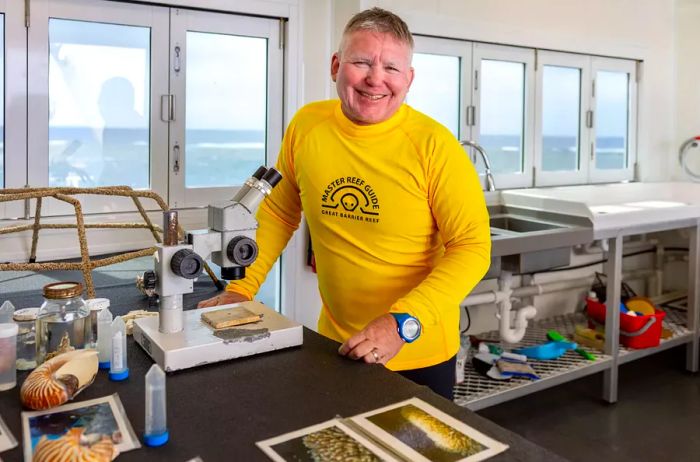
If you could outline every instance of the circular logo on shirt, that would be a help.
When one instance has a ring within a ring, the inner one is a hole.
[[[322,193],[321,200],[322,214],[325,216],[336,217],[371,223],[378,223],[380,212],[379,200],[373,187],[360,177],[344,176],[335,179],[329,183]]]

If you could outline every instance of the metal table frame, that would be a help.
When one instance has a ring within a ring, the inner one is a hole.
[[[542,378],[536,381],[511,379],[507,382],[499,382],[479,376],[468,361],[465,370],[466,383],[455,386],[455,403],[472,410],[478,410],[579,378],[600,372],[604,372],[603,399],[611,404],[618,400],[618,380],[619,366],[679,345],[686,344],[686,369],[691,372],[698,372],[700,359],[700,301],[698,297],[700,286],[700,217],[632,227],[605,230],[594,233],[594,239],[607,239],[609,243],[609,252],[604,268],[607,275],[607,294],[608,306],[619,306],[621,296],[623,237],[628,236],[656,232],[684,229],[689,232],[689,259],[687,311],[684,317],[680,312],[667,311],[666,324],[673,330],[673,338],[662,340],[659,346],[645,349],[629,349],[619,346],[620,321],[617,310],[606,310],[606,336],[604,351],[585,348],[599,357],[595,362],[585,360],[571,351],[560,359],[551,361],[536,361],[531,364]],[[586,323],[582,315],[571,314],[538,321],[528,328],[525,339],[517,346],[542,343],[547,329],[555,329],[565,334],[572,334],[576,323]],[[476,336],[499,342],[498,331],[491,331]]]

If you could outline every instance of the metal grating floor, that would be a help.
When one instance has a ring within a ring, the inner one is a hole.
[[[512,378],[506,381],[497,381],[484,376],[475,371],[471,363],[471,354],[465,366],[465,381],[454,388],[454,400],[456,404],[474,409],[478,409],[502,402],[560,383],[604,370],[612,364],[612,357],[598,350],[582,347],[597,357],[597,361],[589,361],[571,350],[557,360],[538,361],[534,360],[529,363],[541,378],[535,381],[527,379]],[[486,340],[490,340],[507,350],[525,346],[540,344],[547,341],[546,332],[550,329],[555,329],[563,335],[572,338],[576,324],[587,324],[584,313],[573,313],[536,321],[529,327],[523,340],[516,344],[501,343],[498,331],[486,332],[475,336]],[[686,312],[662,307],[667,314],[663,325],[673,333],[673,337],[662,341],[662,343],[685,336],[691,337],[691,332],[687,327]],[[620,346],[620,356],[634,351]],[[546,381],[551,384],[542,383]]]

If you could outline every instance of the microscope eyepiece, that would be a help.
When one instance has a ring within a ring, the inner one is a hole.
[[[261,179],[267,182],[270,186],[274,188],[282,179],[282,175],[274,168],[270,167]]]
[[[258,180],[262,179],[268,170],[265,166],[260,166],[255,172],[252,176],[254,178]]]
[[[255,241],[245,236],[237,236],[230,241],[227,247],[227,256],[233,263],[244,267],[249,266],[256,260],[258,253],[258,248]]]

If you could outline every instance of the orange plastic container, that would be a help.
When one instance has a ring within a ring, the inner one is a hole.
[[[620,319],[620,341],[625,347],[639,349],[654,347],[659,345],[661,337],[663,320],[665,316],[665,312],[655,309],[655,314],[651,315],[637,316],[631,316],[623,313],[619,313]],[[598,301],[587,299],[587,311],[589,319],[589,327],[593,328],[597,325],[605,325],[606,313],[606,306]]]

